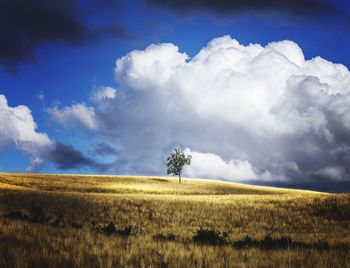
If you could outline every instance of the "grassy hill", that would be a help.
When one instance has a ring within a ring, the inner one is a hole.
[[[281,189],[199,179],[185,179],[180,185],[176,178],[156,177],[20,174],[0,173],[0,267],[143,267],[311,267],[346,267],[350,262],[350,195],[336,195],[309,191]]]

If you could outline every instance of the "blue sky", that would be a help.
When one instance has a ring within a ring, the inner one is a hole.
[[[0,93],[6,97],[9,107],[24,105],[29,108],[37,126],[36,133],[45,133],[53,144],[61,144],[64,152],[73,154],[76,165],[64,165],[41,149],[33,153],[17,144],[14,138],[8,137],[0,144],[0,171],[22,172],[29,169],[34,172],[85,173],[108,173],[155,174],[164,175],[160,167],[152,168],[158,160],[168,153],[172,146],[178,144],[194,152],[219,156],[224,163],[247,161],[254,171],[251,181],[255,183],[296,185],[306,188],[315,188],[318,183],[326,190],[336,191],[345,186],[350,187],[347,162],[335,162],[329,166],[312,165],[314,174],[307,167],[297,175],[311,178],[297,181],[284,170],[279,176],[269,167],[260,164],[258,157],[249,156],[248,150],[220,152],[216,148],[218,141],[202,142],[206,145],[187,143],[180,139],[174,138],[158,150],[153,151],[148,164],[144,161],[138,166],[131,162],[147,156],[144,150],[135,150],[125,138],[130,137],[137,127],[126,125],[131,131],[120,137],[117,128],[125,127],[125,123],[118,125],[123,116],[106,129],[116,127],[115,132],[102,131],[84,127],[78,123],[69,123],[67,118],[60,121],[51,112],[55,106],[59,113],[65,107],[72,108],[74,104],[82,104],[93,109],[97,116],[101,116],[106,127],[106,111],[100,109],[101,103],[93,102],[93,94],[103,87],[110,87],[116,90],[117,96],[130,94],[139,98],[151,99],[153,95],[144,96],[133,88],[129,82],[121,82],[122,78],[116,79],[115,62],[133,50],[144,50],[149,44],[171,43],[192,58],[214,38],[228,35],[244,46],[254,43],[263,47],[272,42],[291,40],[299,46],[307,60],[319,56],[333,63],[340,63],[350,68],[350,3],[344,0],[332,1],[287,1],[282,5],[273,0],[255,1],[209,1],[162,1],[152,0],[116,1],[82,1],[64,0],[58,9],[56,1],[50,1],[34,0],[31,5],[22,0],[12,1],[5,0],[0,5],[0,9],[11,11],[8,16],[2,16],[0,29],[5,45],[0,45]],[[194,175],[201,174],[205,177],[215,177],[222,179],[242,180],[211,171],[207,173],[188,173]],[[96,154],[95,147],[107,143],[116,153]],[[149,120],[161,132],[166,131],[155,117],[155,111],[143,120]],[[0,119],[2,126],[0,133],[5,132],[8,122]],[[116,108],[109,108],[111,118],[114,112],[124,113]],[[33,158],[41,156],[40,164],[33,164]],[[37,16],[38,6],[44,6],[40,12],[47,15]],[[154,109],[143,105],[143,114]],[[324,160],[314,155],[313,160],[319,164]],[[267,179],[266,173],[281,179],[275,180]],[[137,142],[148,150],[141,137]],[[143,103],[133,96],[130,102]],[[335,179],[327,178],[327,174],[331,177],[336,173]],[[255,153],[263,156],[263,150]],[[304,157],[299,155],[295,163]],[[147,125],[138,126],[145,130]],[[133,71],[128,66],[127,71]],[[20,28],[21,22],[25,27]]]

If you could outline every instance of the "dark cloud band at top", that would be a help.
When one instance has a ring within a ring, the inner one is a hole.
[[[86,27],[79,18],[78,11],[78,7],[74,1],[67,0],[59,1],[51,1],[35,0],[31,1],[15,0],[5,0],[0,2],[0,32],[2,36],[2,41],[0,45],[0,58],[4,60],[12,61],[16,62],[31,59],[36,45],[44,41],[49,41],[53,40],[71,42],[82,42],[86,40],[88,35]]]
[[[0,33],[1,37],[0,48],[0,64],[8,66],[13,66],[17,64],[34,60],[36,48],[43,43],[50,42],[62,42],[72,44],[82,44],[98,40],[100,36],[110,35],[122,38],[129,36],[122,26],[118,25],[103,26],[98,29],[91,29],[87,26],[84,9],[80,2],[76,0],[63,0],[59,1],[51,0],[33,0],[29,1],[23,0],[2,0],[0,3]],[[114,7],[118,0],[104,1],[99,2],[94,0],[83,3],[92,5],[97,9],[107,5]]]
[[[177,11],[185,11],[190,12],[194,10],[205,10],[217,13],[231,13],[249,11],[284,11],[298,15],[305,16],[317,12],[333,12],[337,9],[331,3],[323,0],[247,0],[191,0],[146,0],[151,4]]]

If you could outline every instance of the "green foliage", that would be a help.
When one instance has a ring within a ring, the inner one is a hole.
[[[178,176],[179,176],[179,181],[181,184],[181,178],[183,167],[186,165],[190,165],[192,156],[190,155],[186,155],[181,148],[177,147],[171,155],[167,158],[167,174],[172,174]]]

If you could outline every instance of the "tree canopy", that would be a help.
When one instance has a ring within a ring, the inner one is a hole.
[[[184,165],[190,165],[192,157],[191,155],[186,155],[182,149],[178,147],[171,153],[167,159],[167,174],[171,174],[175,175],[179,177],[179,183],[181,183],[181,177]]]

